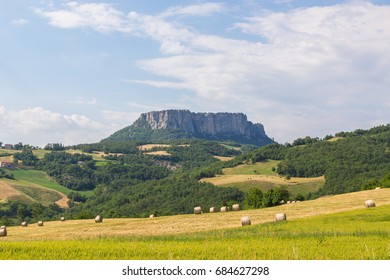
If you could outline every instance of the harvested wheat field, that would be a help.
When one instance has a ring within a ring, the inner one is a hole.
[[[14,188],[8,184],[4,182],[0,181],[0,202],[4,202],[13,197],[22,195],[21,193]]]
[[[171,147],[171,145],[167,144],[146,144],[144,145],[138,146],[139,151],[140,150],[147,151],[152,149],[156,147],[163,148]]]
[[[313,178],[302,178],[292,177],[289,181],[283,177],[276,175],[219,175],[211,178],[205,178],[200,181],[204,182],[208,182],[213,184],[217,186],[225,185],[233,183],[237,183],[251,181],[267,182],[280,185],[291,185],[307,183],[318,182],[324,182],[324,176],[317,177]]]
[[[150,155],[165,156],[170,156],[171,154],[166,151],[163,150],[161,151],[148,152],[144,154]]]
[[[386,205],[390,204],[390,189],[382,189],[380,190],[372,190],[325,197],[310,201],[303,202],[262,209],[251,210],[247,210],[236,212],[214,213],[204,213],[200,215],[183,215],[160,217],[149,219],[104,219],[103,223],[96,224],[93,219],[87,220],[68,220],[65,222],[45,222],[45,227],[37,229],[33,226],[27,228],[17,227],[9,227],[9,232],[8,241],[34,240],[66,240],[103,237],[148,236],[153,236],[172,235],[207,231],[212,230],[232,228],[241,226],[240,220],[242,216],[250,216],[252,225],[266,223],[274,221],[275,214],[281,212],[286,213],[289,221],[296,219],[365,208],[364,203],[367,199],[373,199],[377,206]]]
[[[213,157],[221,161],[229,161],[233,159],[234,159],[234,157],[230,157],[220,156],[215,156]]]

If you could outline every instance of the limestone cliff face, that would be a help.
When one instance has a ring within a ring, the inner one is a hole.
[[[240,142],[252,143],[258,145],[268,144],[273,142],[265,133],[263,125],[259,124],[254,124],[247,120],[247,116],[242,113],[194,113],[187,110],[164,110],[162,111],[154,111],[141,114],[140,118],[133,124],[139,127],[149,128],[153,130],[166,129],[174,129],[183,131],[192,136],[201,138],[221,140],[236,140]]]

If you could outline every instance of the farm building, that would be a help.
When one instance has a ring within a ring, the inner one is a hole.
[[[1,161],[0,162],[0,168],[14,169],[14,167],[12,163],[11,162]]]
[[[4,147],[4,149],[13,149],[13,145],[11,144],[5,144]]]

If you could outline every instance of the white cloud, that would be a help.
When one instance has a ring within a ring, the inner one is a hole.
[[[53,142],[60,142],[66,144],[78,144],[82,141],[89,142],[94,142],[99,140],[107,135],[109,128],[97,122],[90,120],[88,117],[76,114],[68,115],[52,112],[49,110],[39,107],[30,108],[19,110],[7,110],[4,106],[0,106],[0,125],[2,129],[0,133],[0,140],[9,142],[30,141],[28,144],[43,146],[48,143]]]
[[[12,24],[15,25],[19,26],[28,24],[29,22],[29,21],[23,18],[19,18],[21,19],[16,19],[11,21]]]
[[[302,8],[283,13],[272,13],[251,18],[234,26],[244,32],[258,37],[259,41],[232,40],[220,37],[196,34],[184,45],[189,53],[157,59],[144,60],[138,64],[147,71],[177,82],[152,81],[148,80],[143,83],[159,87],[183,88],[195,92],[201,99],[217,102],[221,109],[234,107],[240,110],[258,116],[258,121],[268,120],[269,131],[283,139],[290,135],[289,140],[299,137],[303,130],[320,132],[315,127],[322,127],[325,119],[331,123],[334,130],[342,129],[346,126],[351,129],[368,124],[371,119],[390,119],[390,114],[381,117],[376,108],[384,106],[384,98],[388,95],[390,68],[390,22],[388,18],[390,6],[379,6],[369,3],[359,2],[348,4],[325,7]],[[261,114],[255,113],[260,103],[262,105]],[[297,131],[297,121],[302,128]]]
[[[37,14],[49,19],[49,23],[54,26],[61,28],[91,28],[103,33],[115,31],[128,32],[129,28],[124,21],[124,14],[120,11],[114,8],[112,5],[104,3],[90,3],[82,4],[75,2],[69,2],[65,4],[65,9],[59,10],[52,10],[34,9]]]
[[[159,43],[163,58],[140,60],[138,66],[147,72],[162,77],[157,80],[144,79],[132,81],[158,87],[188,90],[194,92],[201,101],[217,110],[242,111],[254,117],[254,121],[264,122],[270,135],[278,135],[280,141],[292,140],[308,131],[320,131],[325,120],[335,131],[353,129],[371,123],[390,119],[389,102],[386,98],[390,84],[390,34],[390,5],[375,5],[369,2],[357,2],[321,7],[301,8],[283,12],[267,12],[242,20],[234,25],[234,30],[251,35],[248,40],[227,38],[201,34],[193,28],[180,23],[180,16],[205,16],[220,12],[225,8],[223,4],[204,4],[171,8],[155,16],[131,12],[126,15],[107,4],[79,4],[71,1],[64,10],[38,11],[40,15],[48,18],[51,24],[63,28],[73,28],[88,27],[101,32],[114,31],[131,33],[136,36],[150,37]],[[287,3],[291,1],[276,1]]]
[[[195,5],[182,6],[178,6],[172,7],[168,9],[164,12],[159,15],[163,17],[178,16],[210,16],[213,14],[221,12],[225,9],[223,3],[205,3],[201,4]]]
[[[81,97],[77,97],[75,100],[69,101],[67,102],[69,103],[79,105],[96,105],[97,103],[97,99],[95,97],[89,100],[84,99],[86,98]]]

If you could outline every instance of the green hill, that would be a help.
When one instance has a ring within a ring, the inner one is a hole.
[[[0,238],[1,251],[0,259],[53,260],[123,259],[204,260],[247,259],[298,260],[341,260],[390,260],[388,248],[390,235],[390,189],[358,192],[264,209],[195,215],[181,215],[142,219],[104,219],[102,223],[95,223],[93,219],[45,222],[43,228],[31,223],[28,227],[8,227],[8,236]],[[288,222],[274,223],[275,213],[286,213]],[[362,203],[369,198],[375,200],[377,207],[366,209]],[[251,226],[241,227],[240,217],[249,216],[252,222]]]

